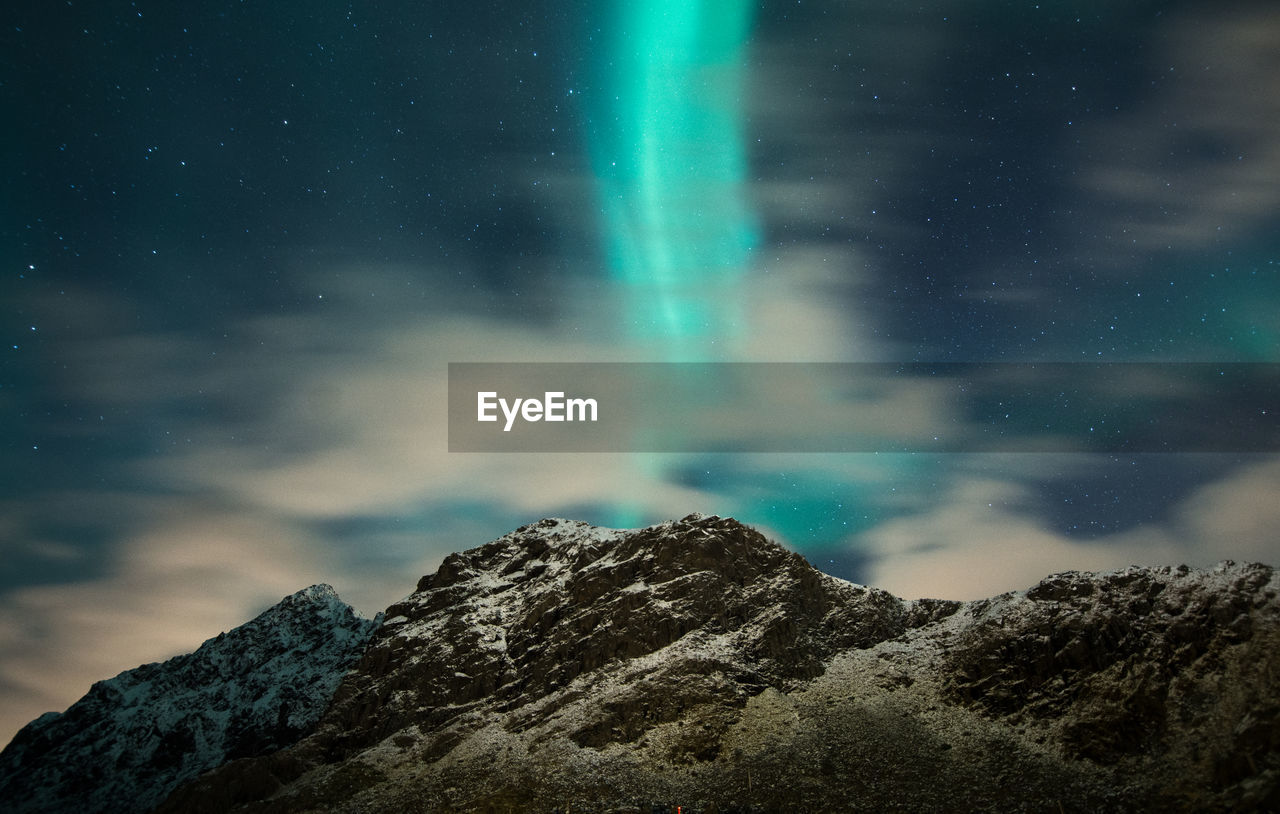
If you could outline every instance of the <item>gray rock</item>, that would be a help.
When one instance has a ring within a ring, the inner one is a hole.
[[[318,585],[295,593],[244,625],[205,642],[196,652],[136,668],[99,683],[64,713],[47,713],[23,728],[0,755],[0,809],[7,812],[90,814],[97,812],[140,812],[152,809],[180,783],[235,758],[257,755],[290,745],[315,727],[342,676],[362,651],[376,623],[356,616],[328,585]]]
[[[656,811],[711,812],[818,811],[1254,811],[1280,808],[1279,581],[1268,566],[1224,564],[1212,571],[1131,568],[1114,574],[1056,574],[1028,590],[977,602],[907,601],[832,578],[732,519],[692,517],[626,533],[560,520],[543,520],[482,547],[451,556],[404,601],[393,606],[313,733],[288,749],[227,764],[176,791],[161,811]]]
[[[1027,590],[976,602],[910,601],[821,574],[797,556],[729,518],[692,516],[645,529],[622,531],[546,519],[478,548],[452,555],[371,628],[334,599],[315,602],[305,592],[191,655],[104,681],[65,714],[35,720],[0,757],[0,801],[52,801],[42,809],[137,810],[158,802],[162,812],[551,812],[999,811],[1076,812],[1280,810],[1280,580],[1269,566],[1225,563],[1211,570],[1133,568],[1105,574],[1057,573]]]

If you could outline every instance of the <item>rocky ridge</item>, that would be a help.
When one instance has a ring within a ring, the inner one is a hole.
[[[678,521],[626,532],[562,520],[543,520],[475,549],[454,554],[376,622],[361,621],[324,586],[308,589],[192,654],[103,681],[69,711],[32,722],[0,756],[0,800],[15,810],[157,810],[169,812],[578,812],[969,811],[1280,811],[1280,578],[1269,566],[1226,563],[1206,572],[1183,567],[1053,575],[1027,590],[976,602],[909,601],[821,574],[797,556],[731,519],[693,515]]]
[[[603,529],[563,520],[543,520],[476,549],[452,555],[408,597],[392,607],[311,734],[286,750],[230,762],[175,791],[161,811],[670,811],[699,812],[939,810],[964,811],[1247,811],[1280,809],[1280,580],[1268,566],[1224,564],[1210,571],[1133,568],[1113,574],[1056,574],[1030,589],[977,602],[908,601],[820,574],[799,557],[731,519],[694,516],[633,532]]]
[[[0,755],[0,807],[3,811],[81,814],[150,811],[181,782],[234,759],[257,755],[290,745],[316,725],[342,677],[363,650],[378,621],[359,618],[328,585],[316,585],[293,594],[244,625],[205,642],[197,651],[159,663],[145,665],[95,684],[85,696],[62,713],[46,713],[23,728]]]

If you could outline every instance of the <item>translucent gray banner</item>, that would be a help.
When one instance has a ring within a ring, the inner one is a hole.
[[[1267,452],[1280,451],[1280,363],[943,363],[450,363],[449,368],[449,448],[450,452]]]

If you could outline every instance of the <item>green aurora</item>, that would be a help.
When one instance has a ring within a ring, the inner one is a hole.
[[[747,163],[741,113],[745,67],[743,57],[751,24],[752,5],[742,0],[663,0],[644,4],[620,3],[616,10],[615,39],[609,49],[603,105],[596,113],[590,148],[600,196],[602,224],[610,274],[624,285],[629,334],[635,339],[661,338],[668,342],[669,362],[699,359],[703,340],[729,339],[737,329],[736,296],[758,238],[755,218],[746,199]]]

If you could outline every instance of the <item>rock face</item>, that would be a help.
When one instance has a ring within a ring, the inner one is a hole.
[[[408,598],[392,607],[313,732],[290,748],[229,763],[176,790],[159,810],[179,812],[395,811],[399,812],[598,811],[764,812],[769,811],[1247,811],[1280,809],[1280,581],[1268,566],[1224,564],[1213,571],[1131,569],[1113,574],[1059,574],[1025,591],[971,603],[905,600],[827,576],[735,520],[692,516],[646,529],[617,531],[546,519],[477,549],[449,556]]]
[[[377,622],[358,618],[328,585],[317,585],[289,596],[248,623],[204,643],[196,652],[161,663],[145,665],[97,683],[64,713],[47,713],[23,728],[0,755],[0,809],[9,812],[88,814],[92,812],[139,812],[151,810],[180,783],[232,759],[261,754],[287,746],[312,729],[332,697],[340,679],[363,650]]]
[[[802,559],[731,519],[692,516],[649,528],[622,532],[561,520],[543,520],[476,549],[449,556],[407,599],[390,607],[374,633],[348,613],[312,627],[293,620],[325,613],[272,611],[224,638],[257,626],[243,641],[295,641],[293,633],[273,638],[277,625],[321,629],[312,648],[279,645],[296,668],[251,668],[246,646],[208,643],[194,655],[104,681],[63,716],[37,719],[0,758],[0,801],[64,800],[93,786],[145,809],[180,777],[228,761],[175,789],[158,807],[164,812],[676,812],[911,811],[1261,811],[1280,810],[1280,579],[1268,566],[1224,564],[1211,571],[1134,568],[1110,574],[1056,574],[1028,590],[977,602],[907,601],[818,573]],[[306,715],[280,700],[301,681],[313,687]],[[244,726],[229,726],[258,696],[276,699]],[[306,680],[314,660],[325,660],[324,679]],[[281,604],[314,605],[307,591]],[[323,656],[335,639],[345,655]]]

